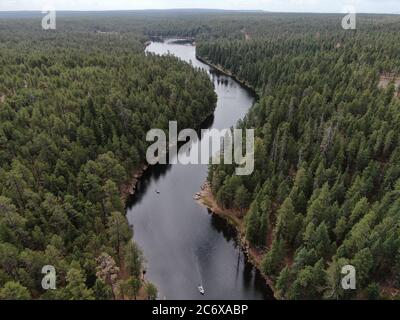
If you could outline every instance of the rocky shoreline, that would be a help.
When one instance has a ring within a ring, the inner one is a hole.
[[[149,164],[142,164],[139,168],[135,170],[130,174],[130,178],[125,183],[120,186],[120,193],[123,203],[127,203],[128,197],[134,195],[136,191],[137,185],[140,180],[144,174],[149,168]]]
[[[238,239],[243,250],[247,256],[250,262],[258,269],[268,285],[271,289],[274,295],[275,299],[279,299],[276,293],[272,279],[266,275],[262,273],[261,269],[261,265],[262,257],[265,252],[251,245],[246,239],[245,234],[244,223],[243,218],[240,217],[240,213],[234,210],[224,209],[217,204],[216,200],[211,191],[209,183],[206,181],[201,187],[201,191],[195,194],[194,199],[198,204],[203,206],[209,209],[211,213],[223,218],[230,224],[236,228]]]

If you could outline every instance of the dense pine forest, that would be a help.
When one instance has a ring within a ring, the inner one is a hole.
[[[132,230],[126,219],[119,187],[143,164],[147,146],[145,135],[150,128],[168,128],[168,120],[177,120],[182,127],[197,127],[213,112],[216,100],[212,85],[206,74],[171,56],[159,57],[143,54],[145,42],[153,36],[180,36],[196,39],[198,56],[230,72],[256,91],[259,99],[238,127],[256,129],[255,172],[248,176],[236,176],[232,165],[211,165],[208,179],[214,196],[220,207],[237,216],[247,241],[261,258],[261,272],[271,280],[277,297],[289,299],[398,298],[400,294],[400,107],[400,17],[395,15],[357,15],[357,30],[342,30],[342,15],[215,12],[172,12],[60,15],[56,30],[42,31],[40,18],[0,17],[0,299],[99,299],[156,297],[156,288],[142,279],[144,256],[132,240]],[[357,290],[343,290],[340,285],[341,267],[348,264],[354,265],[357,272]],[[57,272],[57,290],[42,290],[43,265],[55,265]]]
[[[132,241],[132,231],[127,222],[119,188],[144,161],[147,147],[146,132],[152,128],[168,128],[168,120],[177,120],[183,127],[196,127],[213,112],[216,98],[208,76],[173,57],[158,57],[144,54],[144,37],[137,31],[122,35],[99,31],[91,23],[61,20],[57,30],[43,31],[39,20],[6,20],[0,21],[0,279],[0,299],[99,299],[149,297],[156,297],[154,286],[142,280],[144,256]],[[45,264],[55,266],[57,278],[56,290],[42,290],[42,268]]]
[[[242,34],[242,39],[202,41],[198,45],[198,55],[222,67],[256,89],[260,98],[239,127],[244,128],[256,128],[255,171],[251,176],[236,177],[232,166],[211,166],[209,176],[212,192],[221,207],[235,209],[244,223],[243,227],[247,241],[263,254],[261,265],[262,272],[272,280],[278,297],[291,299],[350,298],[392,298],[399,294],[400,282],[400,90],[396,84],[400,76],[400,18],[396,16],[359,16],[357,30],[341,30],[339,15],[274,17],[263,20],[256,18],[253,25],[242,25],[240,30],[246,30],[247,38]],[[357,273],[357,290],[343,290],[340,285],[341,267],[348,264],[354,265]]]

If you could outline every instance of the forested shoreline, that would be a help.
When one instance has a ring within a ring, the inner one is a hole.
[[[171,56],[160,57],[143,54],[144,43],[153,36],[195,37],[199,57],[227,71],[256,90],[259,98],[244,120],[238,123],[238,128],[256,128],[255,171],[251,176],[235,176],[232,165],[210,166],[208,179],[213,197],[221,208],[233,214],[243,226],[246,240],[263,255],[261,271],[273,280],[277,297],[289,299],[360,299],[398,298],[400,285],[400,108],[399,89],[390,79],[400,78],[400,19],[398,15],[358,15],[357,30],[341,30],[341,15],[315,14],[219,13],[163,13],[96,16],[66,16],[59,19],[56,30],[42,31],[39,19],[0,19],[0,299],[87,299],[156,298],[156,288],[142,280],[144,256],[132,240],[132,230],[127,222],[119,188],[143,162],[147,146],[145,135],[150,128],[168,128],[168,120],[177,120],[181,128],[198,126],[214,109],[216,100],[212,85],[206,74]],[[358,290],[345,291],[339,286],[342,266],[347,264],[356,266]],[[53,265],[57,272],[57,290],[42,290],[43,265]],[[380,80],[389,75],[389,82],[382,87]]]
[[[131,32],[125,36],[88,31],[84,23],[75,25],[62,21],[69,30],[43,32],[40,24],[29,20],[1,21],[0,40],[1,73],[0,78],[0,164],[0,299],[117,299],[143,297],[156,298],[154,286],[142,280],[144,258],[140,250],[132,240],[132,230],[125,217],[125,204],[121,202],[119,187],[129,178],[129,174],[145,161],[147,131],[153,128],[167,129],[169,120],[177,120],[181,127],[196,127],[213,112],[216,100],[212,85],[206,73],[199,71],[171,56],[161,57],[143,54],[144,40],[143,34]],[[56,290],[43,290],[42,285],[42,268],[46,265],[54,266],[57,274]]]
[[[351,31],[338,30],[321,21],[325,29],[305,31],[300,20],[293,19],[288,24],[299,24],[290,34],[272,34],[266,29],[255,30],[254,39],[204,42],[198,43],[198,54],[256,87],[261,98],[238,127],[245,128],[256,128],[256,169],[253,175],[246,177],[234,176],[234,168],[224,165],[210,167],[209,180],[212,192],[219,206],[224,209],[233,209],[232,214],[244,221],[246,239],[256,248],[265,252],[261,267],[263,273],[273,280],[277,297],[293,299],[348,298],[394,298],[399,288],[400,235],[399,230],[399,151],[398,136],[400,103],[393,83],[384,88],[378,88],[380,76],[386,73],[399,75],[399,25],[394,17],[385,17],[373,26],[370,19],[362,20],[363,30]],[[341,267],[347,264],[355,265],[357,272],[358,291],[346,291],[339,287]],[[285,23],[276,26],[285,29]]]

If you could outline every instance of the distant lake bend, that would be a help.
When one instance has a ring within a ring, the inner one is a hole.
[[[145,173],[138,185],[136,193],[129,202],[127,210],[127,218],[134,228],[134,239],[143,251],[146,259],[146,277],[158,287],[160,299],[225,299],[245,300],[256,299],[273,299],[273,294],[260,274],[248,260],[238,242],[235,229],[224,220],[212,214],[193,200],[193,196],[207,178],[207,165],[176,165],[156,165]],[[224,129],[236,125],[237,121],[243,118],[254,102],[254,95],[230,77],[222,74],[213,68],[196,59],[196,47],[190,44],[176,43],[172,40],[161,42],[151,42],[146,51],[162,55],[170,53],[181,59],[207,71],[214,84],[218,99],[213,119],[206,124],[208,128]],[[205,296],[201,295],[198,289],[199,284],[205,288]],[[195,148],[198,141],[191,148]]]

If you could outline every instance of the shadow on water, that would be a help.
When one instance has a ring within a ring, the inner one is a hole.
[[[134,206],[139,205],[148,192],[150,192],[149,187],[151,181],[156,181],[165,176],[172,166],[167,164],[168,165],[162,165],[158,165],[150,166],[143,174],[136,186],[136,190],[134,194],[129,196],[126,203],[126,209],[129,210],[133,208]]]
[[[146,194],[148,190],[149,185],[151,181],[157,181],[161,178],[165,176],[172,167],[170,164],[156,164],[158,165],[149,166],[142,176],[138,182],[136,186],[136,190],[135,194],[129,196],[127,200],[125,209],[129,210],[134,206],[140,203],[142,199]],[[214,122],[214,114],[212,114],[205,119],[198,130],[196,130],[198,136],[201,137],[201,130],[211,128]],[[178,147],[186,143],[187,141],[178,143]]]
[[[221,217],[217,215],[213,214],[211,210],[207,209],[208,212],[211,216],[211,223],[213,227],[217,232],[221,233],[228,242],[233,242],[234,246],[239,249],[237,252],[237,263],[236,268],[237,276],[239,275],[241,262],[244,264],[243,273],[243,284],[247,289],[251,289],[252,287],[256,287],[259,291],[263,293],[263,299],[270,299],[273,294],[269,287],[266,291],[265,284],[264,285],[265,280],[259,271],[254,268],[253,264],[249,260],[248,256],[240,248],[240,243],[238,237],[238,233],[235,227],[234,227]]]
[[[236,243],[237,236],[237,233],[236,229],[232,226],[224,219],[214,214],[208,209],[207,210],[208,212],[211,216],[211,223],[214,229],[223,235],[228,242],[234,239]]]

